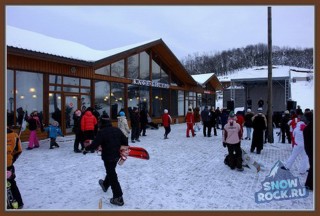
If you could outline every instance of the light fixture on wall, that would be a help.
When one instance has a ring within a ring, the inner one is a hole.
[[[33,89],[32,86],[29,90],[29,92],[35,92],[36,91],[34,87]]]

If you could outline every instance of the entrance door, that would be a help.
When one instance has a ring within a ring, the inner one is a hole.
[[[62,129],[63,129],[65,134],[69,134],[72,133],[72,129],[74,125],[73,114],[78,108],[79,110],[79,99],[78,95],[64,95],[64,99],[63,110],[64,110],[63,115],[63,122]]]

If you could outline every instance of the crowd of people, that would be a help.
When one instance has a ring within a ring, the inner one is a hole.
[[[112,126],[109,115],[104,110],[101,116],[97,117],[93,109],[89,107],[85,111],[77,110],[73,113],[74,126],[73,124],[73,132],[75,135],[73,150],[76,153],[81,153],[93,152],[100,149],[106,172],[105,179],[100,179],[99,184],[105,193],[110,186],[114,197],[110,199],[110,203],[121,206],[124,204],[123,193],[117,177],[116,167],[121,157],[121,151],[128,148],[130,139],[131,143],[140,142],[140,137],[147,136],[147,125],[152,123],[151,119],[146,109],[135,107],[129,109],[127,115],[124,109],[119,110],[117,121],[117,126]],[[202,127],[202,131],[203,137],[209,137],[218,135],[217,129],[222,129],[222,145],[227,148],[228,152],[225,163],[233,169],[243,172],[241,142],[243,139],[251,141],[251,145],[250,152],[260,154],[266,141],[267,118],[263,111],[262,104],[255,113],[249,108],[245,111],[239,111],[235,113],[229,110],[205,106],[201,111],[199,107],[189,107],[185,117],[186,129],[186,138],[195,137],[197,132],[196,128]],[[296,110],[284,110],[280,125],[281,129],[279,135],[283,144],[288,143],[292,145],[292,152],[282,169],[289,171],[298,155],[302,156],[299,172],[302,174],[308,173],[307,179],[305,185],[308,189],[313,190],[313,111],[307,108],[303,113],[299,105]],[[32,112],[30,116],[26,115],[25,119],[29,124],[30,136],[27,150],[39,147],[39,143],[35,130],[40,129],[48,132],[50,140],[50,148],[59,147],[56,141],[57,136],[63,136],[58,122],[54,121],[47,127],[43,128],[41,121],[37,115],[37,112]],[[22,151],[20,140],[10,142],[14,139],[19,139],[19,136],[15,135],[11,138],[13,131],[8,129],[7,137],[8,141],[7,146],[7,170],[14,174],[15,172],[13,164]],[[164,129],[164,139],[168,139],[173,121],[168,109],[164,109],[161,118],[161,122]],[[19,203],[19,208],[23,208],[23,202],[17,186],[13,178],[10,179],[12,189]],[[130,128],[128,121],[130,119]],[[245,127],[246,133],[243,132]]]

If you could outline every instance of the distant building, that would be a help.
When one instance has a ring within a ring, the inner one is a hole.
[[[268,66],[260,66],[262,67],[257,67],[236,71],[227,76],[219,76],[218,78],[224,87],[223,96],[223,106],[227,107],[229,101],[234,101],[234,107],[243,107],[247,110],[247,99],[250,98],[252,102],[251,110],[256,111],[258,107],[258,102],[261,97],[264,102],[263,108],[265,113],[267,111],[268,103]],[[272,88],[273,112],[281,112],[286,110],[292,98],[291,93],[291,83],[294,82],[309,80],[313,79],[313,71],[311,70],[285,66],[273,66],[272,71]]]

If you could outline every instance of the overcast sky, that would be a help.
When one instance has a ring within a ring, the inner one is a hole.
[[[189,54],[215,53],[220,51],[243,47],[254,44],[261,43],[267,44],[267,8],[271,5],[259,6],[216,6],[212,5],[200,6],[187,6],[183,5],[171,6],[109,6],[105,5],[99,6],[6,6],[6,24],[44,34],[56,38],[70,40],[98,50],[107,50],[155,39],[161,38],[178,58],[182,59]],[[294,48],[314,48],[315,38],[315,6],[274,6],[272,8],[272,44],[282,47],[286,46]]]

